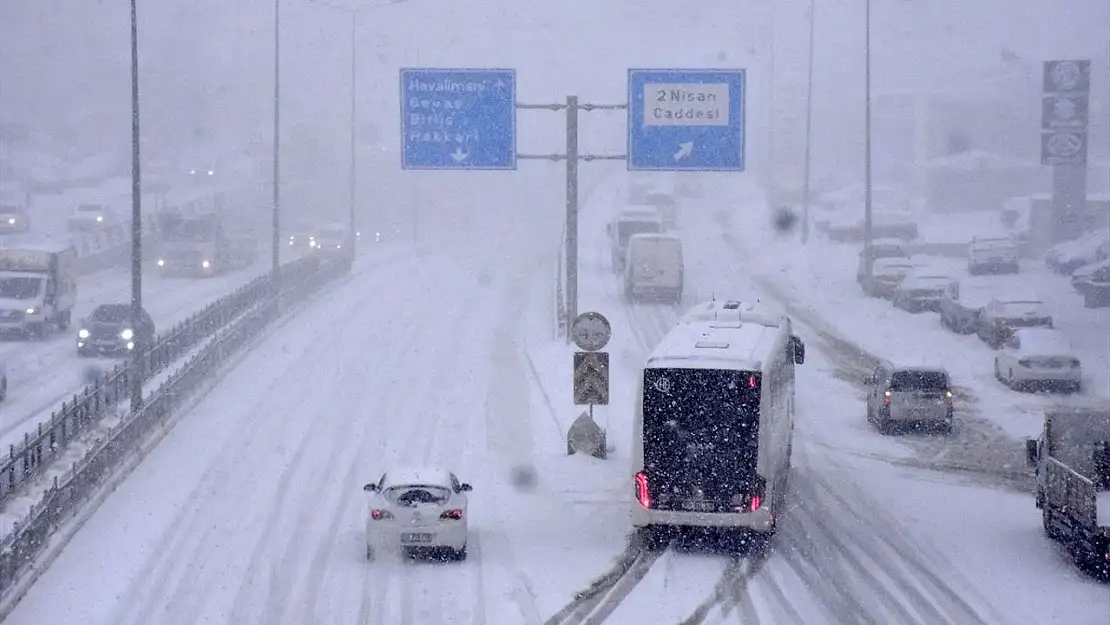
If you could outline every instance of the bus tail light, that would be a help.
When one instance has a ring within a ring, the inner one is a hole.
[[[648,479],[646,473],[642,471],[635,474],[635,495],[638,502],[645,508],[652,508],[652,503],[648,483]]]

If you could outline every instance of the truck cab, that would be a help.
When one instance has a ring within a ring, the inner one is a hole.
[[[1104,580],[1110,580],[1110,405],[1087,406],[1075,405],[1054,408],[1046,412],[1044,427],[1038,438],[1026,440],[1027,460],[1036,475],[1035,506],[1042,510],[1042,524],[1047,537],[1065,544],[1069,555],[1081,571]]]
[[[69,327],[76,298],[76,253],[71,244],[44,243],[40,245],[21,244],[19,249],[0,249],[0,333],[38,337],[55,328],[63,330]]]

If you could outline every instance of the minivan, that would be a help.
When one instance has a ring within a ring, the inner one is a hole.
[[[630,302],[646,299],[669,301],[676,304],[681,303],[683,296],[684,264],[682,245],[680,238],[670,234],[652,233],[643,233],[630,236],[628,244],[624,274],[624,291],[625,299]]]

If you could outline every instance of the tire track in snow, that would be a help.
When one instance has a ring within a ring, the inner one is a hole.
[[[136,579],[136,583],[145,585],[145,590],[135,591],[145,597],[138,604],[134,622],[145,624],[154,621],[154,615],[160,606],[168,613],[166,617],[200,611],[205,603],[204,596],[199,597],[190,590],[198,585],[211,584],[222,575],[213,567],[194,560],[206,545],[218,544],[226,529],[216,524],[209,524],[204,530],[197,532],[201,511],[209,502],[204,493],[216,493],[243,476],[237,475],[235,457],[242,452],[238,442],[264,440],[267,433],[293,431],[295,416],[301,412],[312,397],[306,393],[294,406],[287,407],[276,422],[268,420],[270,415],[263,415],[242,426],[228,441],[221,453],[209,465],[198,484],[186,500],[189,506],[187,513],[177,519],[169,532],[178,538],[172,540],[170,550],[160,550],[151,558],[143,571]],[[261,398],[281,393],[293,367],[278,375]],[[284,498],[289,490],[283,482],[279,487],[279,497]],[[263,526],[268,533],[273,523],[255,523]],[[302,445],[294,454],[295,459],[304,452]],[[286,480],[293,475],[288,473],[282,478]],[[200,581],[204,576],[209,578],[208,582]],[[172,575],[176,581],[168,584]],[[176,609],[187,604],[188,609]],[[191,563],[188,553],[193,554]],[[279,447],[276,453],[283,453]]]
[[[264,622],[277,624],[281,622],[304,623],[314,621],[314,612],[330,551],[334,548],[339,526],[352,501],[352,493],[361,492],[357,487],[360,458],[366,457],[373,438],[369,436],[370,420],[349,412],[349,402],[323,418],[340,418],[342,425],[337,432],[326,428],[313,429],[308,438],[323,446],[327,453],[314,453],[313,458],[328,457],[330,462],[314,465],[304,485],[306,490],[298,500],[300,511],[295,530],[286,534],[288,538],[280,557],[277,550],[271,551],[270,570],[288,570],[294,574],[280,577],[278,584],[271,584],[267,598],[263,603],[268,609],[268,615]],[[366,371],[350,370],[344,374],[340,389],[359,389],[358,395],[387,396],[388,383],[383,384],[384,388],[373,385],[368,389],[361,388]],[[393,351],[402,349],[420,335],[422,329],[416,324],[410,324],[405,332],[389,338],[380,348]],[[415,300],[410,295],[420,292],[416,281],[407,284],[399,299],[391,297],[391,301],[409,302]],[[309,567],[300,566],[308,556],[304,547],[303,538],[313,536],[321,538],[313,544]],[[345,465],[349,466],[340,483],[343,488],[335,489],[330,478],[337,468]],[[380,414],[392,415],[400,398],[395,395]],[[303,593],[296,592],[298,576],[309,586]],[[322,523],[325,529],[322,533],[310,531]],[[408,312],[416,312],[420,307],[414,305]],[[376,387],[380,392],[368,392]],[[275,507],[275,512],[285,507]],[[293,618],[299,612],[302,616]]]
[[[918,454],[915,467],[977,476],[986,484],[1028,492],[1031,487],[1031,477],[1025,469],[1023,446],[995,424],[977,413],[978,398],[969,388],[955,385],[954,394],[963,405],[957,414],[956,427],[951,437],[901,437],[900,442],[916,450]],[[839,366],[838,377],[862,389],[863,379],[874,370],[882,358],[868,352],[838,333],[812,309],[798,304],[771,281],[751,272],[750,277],[764,293],[775,300],[798,322],[813,333],[825,347],[824,352]],[[747,247],[731,234],[731,219],[726,213],[718,212],[713,216],[720,226],[725,244],[746,263],[752,263]]]
[[[425,379],[426,383],[417,396],[421,399],[409,421],[400,449],[407,455],[417,455],[426,463],[432,454],[445,414],[452,411],[443,409],[440,389],[456,387],[457,379],[451,378],[461,370],[469,370],[465,363],[459,367],[463,342],[469,338],[468,327],[455,318],[450,324],[442,324],[438,328],[445,333],[435,341],[426,336],[420,344],[439,354],[447,354],[450,359],[428,359],[436,365],[430,368],[433,374]],[[416,571],[425,571],[425,567],[417,568],[421,564],[406,558],[401,566],[402,576],[393,586],[396,592],[390,593],[388,583],[379,585],[371,596],[364,596],[363,600],[375,608],[377,620],[363,622],[385,622],[387,600],[391,594],[395,601],[400,625],[411,625],[416,617],[426,614],[416,614],[414,608],[414,591],[423,581]],[[481,288],[466,289],[464,298],[457,299],[453,312],[472,320],[482,309],[480,305],[485,294]],[[372,614],[372,609],[362,608],[359,613],[366,616]],[[438,619],[446,612],[440,610],[435,614],[426,615]],[[436,570],[436,564],[429,563],[428,571]],[[389,456],[388,449],[383,449],[383,457]],[[451,318],[450,310],[444,317]],[[423,577],[431,577],[430,572]]]

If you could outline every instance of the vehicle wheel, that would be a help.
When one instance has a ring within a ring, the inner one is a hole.
[[[940,423],[938,429],[941,434],[948,435],[952,435],[954,428],[954,424],[952,419],[948,419]]]
[[[367,543],[366,550],[366,561],[374,561],[374,552],[371,546]]]
[[[1012,368],[1008,370],[1006,381],[1006,385],[1010,388],[1014,388],[1015,384]]]
[[[877,422],[877,428],[880,434],[887,436],[893,434],[894,428],[893,422],[889,419],[883,416],[879,416]]]
[[[71,311],[66,311],[60,315],[56,323],[59,330],[63,332],[67,330],[71,324]]]
[[[869,401],[866,407],[866,419],[869,423],[873,423],[874,421],[873,411],[872,410]]]
[[[467,547],[464,543],[464,546],[460,549],[453,551],[453,559],[457,561],[463,561],[467,560]]]
[[[0,381],[0,402],[6,401],[7,391],[7,379],[5,378]]]

